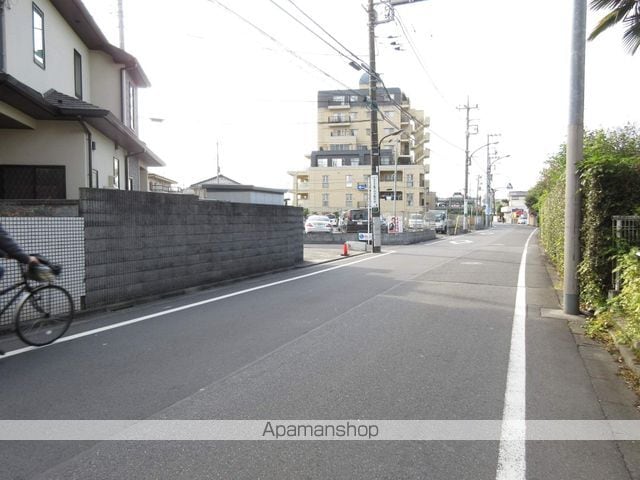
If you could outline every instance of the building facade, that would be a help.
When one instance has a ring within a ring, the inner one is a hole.
[[[339,212],[352,208],[363,208],[368,206],[368,185],[371,173],[370,130],[371,115],[367,74],[360,79],[360,89],[319,91],[317,109],[318,149],[309,155],[310,167],[306,170],[289,172],[293,179],[293,204],[307,209],[312,213],[328,213]],[[423,111],[412,109],[408,97],[398,88],[378,89],[378,137],[381,143],[379,166],[380,209],[383,217],[390,217],[395,215],[408,217],[410,213],[423,213],[433,198],[429,193],[429,150],[427,146],[430,137],[426,130],[430,122]]]
[[[77,199],[81,187],[148,190],[147,168],[165,165],[138,137],[138,89],[150,86],[149,80],[137,60],[127,52],[110,44],[80,0],[58,0],[12,1],[0,0],[0,146],[0,199]]]

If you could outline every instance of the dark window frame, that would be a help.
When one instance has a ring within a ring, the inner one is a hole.
[[[32,35],[33,59],[34,63],[44,70],[46,67],[45,26],[45,22],[44,13],[35,3],[32,3]],[[41,36],[42,46],[42,60],[37,56],[36,43],[36,34],[35,15],[37,15],[41,18],[42,27],[39,34]]]
[[[74,49],[74,83],[75,93],[75,97],[82,100],[83,96],[83,83],[82,60],[82,55],[78,51]]]
[[[62,165],[12,165],[0,165],[0,199],[66,199],[66,166]],[[19,170],[23,171],[19,174],[25,179],[28,179],[28,184],[22,181],[22,187],[23,191],[29,190],[31,193],[27,195],[10,195],[11,191],[15,192],[17,190],[11,189],[9,193],[5,189],[6,181],[15,184],[16,179],[11,177],[4,178],[8,171],[13,171],[14,173]],[[38,182],[42,175],[50,177],[59,175],[59,182]],[[42,195],[42,191],[56,191],[57,195]]]

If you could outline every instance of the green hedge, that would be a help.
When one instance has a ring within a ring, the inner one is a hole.
[[[580,295],[583,308],[592,310],[605,304],[607,292],[611,287],[612,258],[619,250],[613,247],[611,222],[614,215],[628,215],[637,213],[640,208],[640,133],[635,125],[613,130],[597,130],[585,133],[584,161],[579,168],[582,198],[581,242],[582,260],[579,266]],[[563,270],[564,220],[564,172],[566,161],[566,148],[564,145],[559,153],[550,159],[540,181],[532,190],[534,194],[529,200],[532,209],[540,212],[541,242],[549,257],[561,274]]]

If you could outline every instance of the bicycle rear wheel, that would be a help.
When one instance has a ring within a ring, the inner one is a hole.
[[[74,313],[73,302],[70,295],[64,288],[54,285],[45,285],[36,288],[21,300],[15,313],[14,319],[16,332],[20,339],[27,344],[34,346],[41,346],[49,344],[61,337],[67,330],[72,322]]]

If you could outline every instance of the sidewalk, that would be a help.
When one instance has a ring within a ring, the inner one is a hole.
[[[344,247],[344,244],[304,244],[304,261],[300,266],[302,267],[311,265],[325,263],[360,255],[366,253],[363,251],[349,250],[349,256],[342,256]]]

